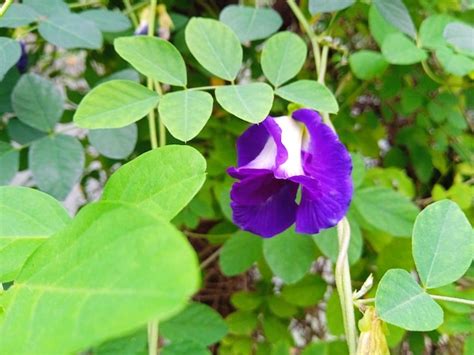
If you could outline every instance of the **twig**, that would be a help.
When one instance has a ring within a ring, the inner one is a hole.
[[[4,15],[10,6],[12,5],[13,1],[14,0],[6,0],[0,9],[0,18]]]

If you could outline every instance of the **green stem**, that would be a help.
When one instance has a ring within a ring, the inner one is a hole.
[[[162,120],[158,114],[159,134],[159,146],[161,147],[166,145],[166,128]],[[163,94],[163,92],[160,83],[157,81],[155,81],[155,88],[156,92],[160,95],[160,98]]]
[[[159,352],[159,346],[158,342],[159,336],[159,326],[157,320],[153,320],[148,323],[148,355],[157,355]],[[148,119],[151,144],[152,149],[158,148],[157,135],[155,109],[153,109],[149,114]],[[148,36],[153,37],[155,32],[156,18],[156,14],[157,0],[150,0],[150,8],[148,28]],[[150,90],[154,90],[154,82],[152,78],[148,77],[147,80],[147,86]],[[125,1],[130,8],[130,4],[128,0]]]
[[[321,59],[320,50],[319,46],[318,39],[315,33],[312,29],[307,20],[298,6],[294,0],[287,0],[287,2],[292,11],[302,26],[309,38],[313,49],[315,63],[316,69],[317,74],[319,75],[321,65]]]
[[[1,5],[0,12],[0,17],[2,17],[6,12],[11,5],[12,5],[13,1],[14,0],[6,0],[2,6]]]
[[[327,67],[328,52],[329,48],[328,46],[323,46],[322,51],[321,57],[320,70],[318,74],[318,82],[324,84],[326,71]]]
[[[69,4],[69,8],[78,8],[97,5],[102,5],[102,1],[98,0],[92,0],[90,1],[84,2],[80,3],[82,2],[73,3]]]
[[[337,227],[339,244],[339,255],[336,263],[335,274],[336,286],[339,294],[343,317],[345,333],[350,355],[356,354],[357,348],[357,333],[352,295],[352,291],[350,271],[348,259],[348,252],[350,240],[350,225],[345,217],[338,223]]]
[[[138,18],[133,9],[129,0],[123,0],[126,10],[126,12],[129,16],[135,28],[136,27],[140,24],[139,23]]]
[[[474,306],[474,300],[470,300],[453,297],[444,296],[438,295],[434,295],[430,294],[431,298],[438,300],[456,303],[464,304]]]
[[[422,61],[421,63],[423,69],[429,78],[430,78],[435,82],[442,85],[445,85],[445,80],[444,80],[436,75],[431,69],[426,61]]]
[[[188,89],[189,91],[204,90],[213,90],[219,87],[221,87],[216,85],[217,86],[206,86],[190,88]]]

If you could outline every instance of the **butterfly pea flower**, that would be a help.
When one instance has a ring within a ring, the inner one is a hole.
[[[19,42],[21,50],[21,54],[19,59],[16,64],[18,71],[22,74],[26,72],[27,71],[28,63],[28,57],[25,43],[22,41]]]
[[[352,164],[350,155],[333,130],[322,122],[321,117],[317,112],[309,109],[298,109],[291,116],[273,117],[269,116],[260,124],[249,127],[237,141],[238,162],[236,167],[229,167],[228,174],[239,180],[233,184],[231,191],[231,203],[234,223],[241,228],[263,237],[272,237],[284,231],[294,223],[296,232],[308,234],[318,233],[322,229],[333,227],[344,217],[349,207],[353,192],[351,174]]]

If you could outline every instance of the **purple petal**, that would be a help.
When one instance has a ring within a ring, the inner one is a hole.
[[[318,233],[320,229],[333,227],[344,217],[349,207],[353,192],[351,174],[352,164],[350,155],[331,128],[322,123],[318,114],[310,110],[299,110],[292,114],[294,118],[304,123],[309,131],[309,139],[303,159],[303,166],[306,176],[293,177],[292,180],[301,184],[302,188],[301,202],[297,212],[296,223],[296,231],[302,233]]]
[[[240,228],[264,237],[271,237],[282,232],[291,226],[295,221],[297,206],[295,199],[298,188],[298,184],[287,180],[275,179],[272,173],[266,173],[257,175],[250,176],[241,181],[234,183],[231,192],[231,206],[233,210],[233,220]]]
[[[237,150],[238,162],[237,166],[240,167],[244,166],[248,164],[256,158],[263,149],[267,141],[270,136],[266,129],[264,125],[252,125],[238,138],[237,143]]]

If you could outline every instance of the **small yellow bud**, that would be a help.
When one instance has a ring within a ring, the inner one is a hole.
[[[384,332],[385,327],[383,321],[378,318],[374,307],[368,307],[365,312],[363,318],[359,322],[359,328],[361,332],[358,344],[357,355],[390,355]]]

